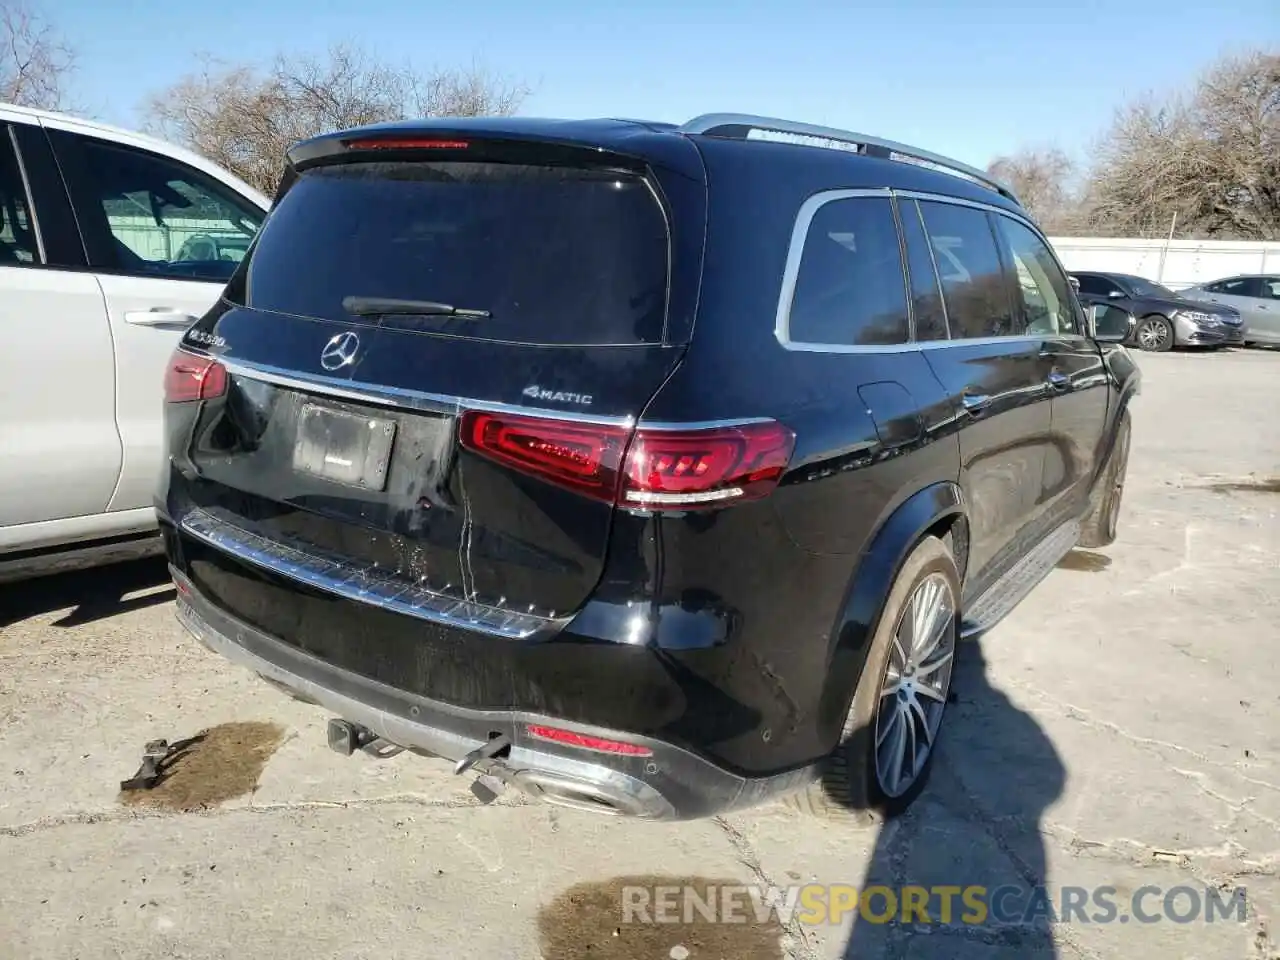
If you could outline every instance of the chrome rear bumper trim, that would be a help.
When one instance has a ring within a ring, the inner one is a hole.
[[[229,522],[201,509],[190,510],[178,523],[182,531],[198,540],[251,565],[331,594],[400,614],[455,627],[491,634],[502,638],[520,640],[562,625],[561,620],[460,599],[428,589],[384,570],[326,557],[301,545],[277,542],[236,523]]]

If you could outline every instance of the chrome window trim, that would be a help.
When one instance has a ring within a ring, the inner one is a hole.
[[[850,199],[881,199],[891,202],[892,194],[890,188],[868,188],[864,189],[838,189],[822,191],[807,198],[798,211],[789,243],[778,304],[776,309],[774,335],[781,346],[790,351],[826,353],[858,353],[870,351],[895,352],[914,346],[910,340],[902,344],[882,345],[859,345],[831,344],[793,340],[790,335],[790,315],[805,244],[812,221],[820,209],[830,203]],[[911,300],[904,269],[903,282],[908,304]],[[896,216],[894,222],[897,230]]]
[[[837,189],[818,192],[806,199],[798,211],[789,245],[775,317],[774,339],[787,351],[832,354],[897,353],[1044,340],[1094,342],[1079,328],[1069,333],[1047,334],[1026,334],[1010,337],[954,338],[926,341],[912,340],[902,344],[879,345],[826,344],[792,340],[789,331],[790,313],[802,254],[809,227],[818,210],[827,203],[842,199],[892,197],[964,206],[1007,217],[1029,229],[1043,241],[1053,260],[1066,278],[1070,276],[1041,230],[1027,217],[998,205],[962,198],[920,191],[898,190],[887,188]],[[945,314],[950,335],[950,317]],[[1083,321],[1083,316],[1077,316],[1077,324]],[[902,278],[907,284],[906,270]],[[910,287],[906,292],[910,303]]]

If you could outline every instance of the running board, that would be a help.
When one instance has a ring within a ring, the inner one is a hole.
[[[1080,533],[1080,524],[1073,520],[1058,527],[1037,544],[1020,562],[967,607],[961,626],[961,636],[966,639],[971,639],[992,629],[1020,603],[1057,565],[1077,544]]]

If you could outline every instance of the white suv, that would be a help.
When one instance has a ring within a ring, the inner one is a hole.
[[[0,105],[0,580],[159,550],[152,498],[166,448],[162,423],[164,370],[182,331],[212,306],[266,215],[270,200],[221,168],[190,152],[144,136],[56,114]]]

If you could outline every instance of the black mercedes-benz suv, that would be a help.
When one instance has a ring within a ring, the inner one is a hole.
[[[343,751],[391,745],[452,760],[485,799],[509,784],[552,803],[650,818],[696,817],[785,795],[813,813],[896,812],[921,790],[949,695],[956,643],[995,624],[1075,545],[1103,546],[1114,540],[1139,375],[1122,345],[1131,317],[1121,310],[1086,315],[1045,239],[1008,190],[979,171],[915,148],[847,132],[749,116],[711,115],[680,126],[629,121],[439,120],[367,127],[297,144],[269,217],[217,306],[187,332],[165,379],[169,458],[158,503],[182,621],[205,645],[332,714],[330,743]]]

